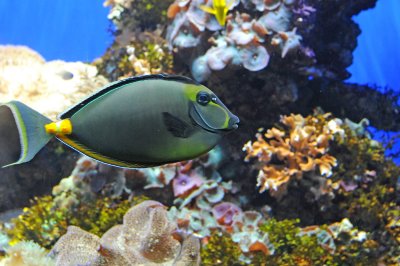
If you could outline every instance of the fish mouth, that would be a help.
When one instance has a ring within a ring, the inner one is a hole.
[[[240,119],[236,116],[232,114],[229,121],[228,125],[228,129],[226,130],[235,130],[239,127]]]
[[[190,109],[190,116],[193,121],[199,126],[205,130],[212,133],[219,134],[220,134],[232,131],[238,128],[239,119],[236,115],[230,114],[230,118],[228,123],[228,127],[226,128],[218,129],[220,128],[214,128],[209,125],[202,116],[200,112],[199,112],[194,104],[191,104]]]

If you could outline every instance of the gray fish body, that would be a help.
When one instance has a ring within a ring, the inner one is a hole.
[[[159,164],[193,158],[206,152],[216,145],[221,138],[221,134],[209,132],[194,124],[189,115],[189,101],[183,96],[184,84],[174,81],[168,81],[155,79],[131,83],[110,91],[89,103],[70,117],[73,127],[73,133],[70,138],[75,139],[92,150],[109,157],[128,162]],[[181,120],[191,126],[190,137],[175,137],[167,128],[163,113],[168,113]]]
[[[110,84],[78,103],[59,116],[59,121],[53,122],[46,117],[20,102],[14,101],[4,104],[0,104],[0,118],[5,120],[4,127],[13,134],[17,131],[19,138],[12,142],[6,150],[10,156],[3,160],[8,166],[27,162],[33,158],[46,144],[54,136],[66,144],[80,152],[99,161],[117,166],[133,168],[138,167],[147,167],[185,160],[192,159],[212,149],[224,134],[237,128],[239,119],[229,111],[213,92],[204,86],[184,77],[159,74],[127,78]],[[19,158],[14,162],[15,155],[19,152]]]

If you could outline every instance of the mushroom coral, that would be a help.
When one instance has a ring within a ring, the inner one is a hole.
[[[95,266],[106,265],[183,265],[199,265],[200,261],[200,245],[199,240],[192,236],[185,237],[176,235],[176,224],[167,218],[167,212],[165,208],[161,203],[149,200],[141,203],[130,209],[124,216],[123,224],[114,226],[100,238],[77,227],[73,226],[69,227],[67,233],[58,240],[50,253],[56,260],[56,265],[60,266],[67,265],[91,265]]]

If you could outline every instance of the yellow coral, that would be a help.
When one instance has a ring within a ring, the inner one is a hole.
[[[261,193],[268,189],[273,196],[279,197],[286,191],[286,187],[289,181],[293,178],[302,179],[304,173],[318,170],[320,175],[328,177],[332,175],[332,168],[337,165],[336,158],[328,154],[329,146],[329,141],[334,139],[336,135],[343,135],[344,131],[341,127],[342,123],[341,119],[331,118],[331,114],[317,114],[319,115],[305,117],[293,114],[281,117],[281,123],[285,126],[286,130],[275,128],[268,129],[265,134],[257,133],[256,137],[257,139],[253,144],[250,140],[243,149],[247,154],[245,158],[246,161],[254,157],[260,162],[257,187],[259,185]]]

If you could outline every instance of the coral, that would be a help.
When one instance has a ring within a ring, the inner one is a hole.
[[[84,202],[91,202],[95,201],[97,195],[113,198],[117,198],[122,195],[124,191],[129,191],[125,185],[125,178],[124,171],[117,168],[108,166],[100,163],[86,156],[81,156],[77,161],[73,170],[70,176],[63,179],[61,181],[58,185],[54,186],[52,193],[54,197],[54,203],[57,208],[61,209],[65,208],[70,209]]]
[[[330,253],[320,245],[316,236],[310,236],[306,235],[300,236],[299,234],[301,229],[295,225],[300,221],[296,220],[291,220],[277,221],[273,219],[267,221],[267,223],[260,227],[260,230],[268,233],[269,240],[274,247],[274,253],[266,259],[272,263],[267,265],[326,265],[330,258]]]
[[[165,1],[149,0],[143,1],[129,0],[105,1],[104,6],[112,6],[108,17],[115,25],[117,29],[114,33],[115,37],[115,41],[113,44],[102,57],[94,62],[99,70],[99,72],[113,80],[117,80],[130,76],[148,74],[167,73],[171,72],[172,66],[172,56],[168,49],[167,44],[162,35],[162,25],[166,20],[166,10],[171,1]]]
[[[121,35],[117,35],[115,43],[109,48],[103,57],[94,62],[100,73],[109,77],[113,80],[121,79],[130,76],[148,74],[169,73],[171,72],[173,61],[172,55],[169,51],[166,42],[161,36],[160,30],[156,30],[153,32],[135,32],[128,36]]]
[[[242,213],[242,211],[239,207],[232,203],[228,202],[221,202],[213,207],[212,212],[214,217],[217,221],[220,224],[230,226],[233,222],[234,216]]]
[[[310,14],[297,12],[296,5],[291,1],[232,1],[226,19],[226,28],[222,27],[221,20],[218,24],[214,15],[205,12],[203,6],[210,8],[211,1],[196,0],[186,1],[176,0],[169,8],[168,17],[173,20],[168,28],[167,39],[171,48],[176,54],[187,49],[192,49],[197,56],[193,61],[183,60],[191,65],[192,75],[197,81],[205,81],[213,71],[219,71],[229,66],[243,67],[250,71],[258,71],[264,69],[269,63],[271,53],[279,49],[283,58],[291,51],[296,50],[301,47],[300,41],[302,37],[296,33],[292,17],[306,16]],[[196,50],[206,50],[205,54],[199,54]],[[214,32],[213,36],[209,32]],[[310,7],[309,12],[313,11]]]
[[[199,241],[192,236],[185,237],[181,243],[175,238],[174,233],[177,225],[167,219],[167,212],[162,204],[154,201],[145,201],[140,204],[133,207],[125,214],[122,225],[116,225],[108,231],[100,238],[77,227],[69,227],[66,235],[61,237],[52,249],[51,253],[55,258],[58,265],[74,265],[79,264],[102,265],[172,265],[199,265],[200,261],[200,248]]]
[[[288,184],[294,180],[300,180],[307,177],[305,173],[309,173],[308,178],[322,181],[320,191],[315,191],[316,197],[319,197],[318,193],[328,193],[321,190],[325,189],[324,179],[319,178],[319,176],[331,177],[332,173],[332,169],[337,163],[336,158],[329,154],[329,142],[335,138],[343,135],[344,131],[341,127],[343,122],[339,119],[332,118],[330,113],[322,115],[310,116],[305,118],[300,115],[281,116],[281,122],[285,128],[283,129],[274,128],[267,130],[264,136],[260,133],[256,134],[257,140],[253,144],[250,140],[243,149],[247,154],[245,160],[255,157],[260,162],[257,186],[260,186],[260,192],[264,192],[267,188],[274,197],[281,198],[286,192]]]
[[[11,247],[6,249],[6,257],[0,260],[0,265],[3,266],[56,266],[55,261],[48,257],[47,258],[47,253],[45,249],[41,247],[37,244],[31,241],[23,241]]]
[[[204,179],[200,176],[197,174],[195,174],[191,176],[183,173],[179,173],[173,180],[173,184],[172,182],[174,195],[176,197],[184,197],[188,195],[193,190],[198,188],[204,183]]]
[[[185,231],[191,233],[195,233],[203,238],[210,235],[211,229],[219,227],[216,219],[213,214],[213,208],[222,201],[226,193],[232,189],[231,183],[221,182],[221,178],[217,179],[203,180],[203,183],[198,187],[194,189],[184,197],[175,199],[174,203],[177,207],[173,206],[168,213],[171,219],[177,220],[180,228]]]
[[[31,240],[46,248],[51,248],[60,236],[65,233],[69,225],[74,225],[79,226],[92,233],[100,235],[116,224],[122,221],[122,217],[132,204],[139,203],[147,198],[133,198],[129,200],[121,200],[105,198],[87,202],[80,202],[72,207],[68,208],[59,206],[51,196],[45,196],[41,198],[35,198],[32,202],[32,206],[24,209],[23,213],[18,217],[12,220],[12,224],[11,228],[6,228],[6,232],[10,238],[10,244],[12,245],[24,240]]]
[[[167,18],[167,8],[173,0],[160,1],[156,0],[107,0],[102,4],[105,6],[111,6],[110,12],[108,18],[114,23],[118,30],[128,30],[133,32],[138,29],[143,30],[148,30],[155,29],[159,25],[165,23]]]
[[[6,231],[10,238],[10,244],[12,245],[24,240],[31,240],[46,248],[51,247],[55,242],[64,232],[62,228],[66,228],[66,222],[64,218],[64,212],[61,210],[52,210],[52,196],[43,196],[45,197],[35,199],[31,201],[32,205],[30,208],[24,208],[22,213],[19,217],[12,220],[13,226],[12,228],[6,230]]]
[[[232,232],[231,236],[233,241],[239,245],[243,253],[255,252],[259,251],[266,255],[274,254],[275,248],[272,244],[269,239],[269,235],[265,232],[261,231],[259,226],[264,222],[263,216],[259,213],[255,211],[246,211],[242,213],[238,213],[233,219]]]
[[[20,46],[0,46],[0,54],[2,59],[0,62],[0,96],[3,102],[17,99],[46,115],[53,119],[60,113],[88,94],[108,83],[107,79],[97,74],[97,69],[90,65],[79,62],[73,62],[55,61],[45,62],[43,58],[36,52],[26,47]]]
[[[242,252],[237,244],[233,242],[230,236],[226,233],[220,232],[216,230],[212,232],[210,236],[207,240],[202,249],[201,252],[202,265],[206,266],[219,265],[223,266],[240,265],[239,259]]]
[[[350,262],[355,264],[360,263],[360,265],[375,265],[377,261],[376,253],[377,251],[377,245],[373,240],[367,239],[366,233],[358,230],[346,219],[339,222],[328,225],[318,226],[311,226],[303,228],[298,226],[300,220],[285,220],[279,221],[275,219],[261,220],[259,216],[258,219],[251,219],[240,226],[248,227],[247,231],[241,236],[217,229],[212,231],[209,237],[203,239],[202,262],[205,265],[212,265],[212,261],[217,265],[335,265],[344,265]],[[263,242],[254,242],[250,249],[243,250],[244,239],[252,239],[251,234],[257,231],[261,235],[265,236]],[[267,244],[269,249],[265,251],[265,245],[262,249],[262,244]],[[257,217],[253,213],[249,212],[247,216]],[[241,238],[242,243],[234,240]]]

